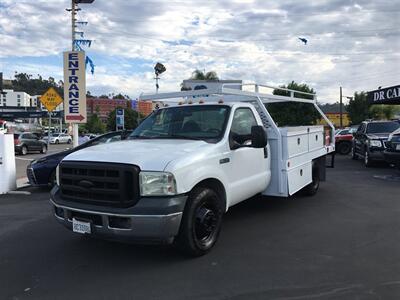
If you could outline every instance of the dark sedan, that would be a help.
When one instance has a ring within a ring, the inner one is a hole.
[[[391,164],[394,164],[399,170],[400,168],[400,129],[399,129],[390,134],[390,135],[387,142],[387,147],[384,152],[384,156],[386,161]]]
[[[111,132],[97,137],[87,142],[72,149],[70,149],[57,153],[45,156],[39,159],[32,161],[27,167],[27,176],[31,185],[36,186],[52,186],[55,184],[56,176],[55,172],[57,166],[63,158],[73,152],[92,146],[100,144],[123,140],[127,138],[132,131],[119,131],[117,132]]]

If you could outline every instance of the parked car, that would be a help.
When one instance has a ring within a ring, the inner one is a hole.
[[[64,143],[71,144],[72,142],[72,138],[70,135],[61,133],[54,133],[50,135],[50,138],[49,143],[52,144],[57,144]],[[48,136],[44,136],[43,139],[43,140],[47,142]]]
[[[353,133],[357,130],[354,128],[346,128],[344,129],[340,129],[336,131],[335,136],[335,147],[336,151],[340,154],[346,155],[350,153],[352,148]]]
[[[357,130],[354,134],[352,157],[354,159],[363,158],[365,166],[370,167],[374,161],[384,161],[384,156],[383,152],[386,148],[389,135],[394,131],[400,127],[400,123],[393,121],[363,121]]]
[[[33,160],[27,167],[27,176],[31,185],[36,186],[53,186],[55,179],[55,170],[57,166],[63,158],[69,154],[88,147],[100,144],[123,140],[132,132],[130,131],[120,131],[116,132],[110,132],[100,136],[72,149],[67,150],[53,154],[48,155],[36,160]]]
[[[30,152],[37,151],[41,152],[42,153],[46,153],[47,151],[47,144],[39,139],[37,136],[32,133],[28,132],[23,132],[25,133],[14,133],[14,144],[15,152],[22,155],[25,155]]]
[[[387,163],[394,164],[399,170],[400,168],[400,128],[390,134],[387,143],[387,147],[384,151],[384,156]]]

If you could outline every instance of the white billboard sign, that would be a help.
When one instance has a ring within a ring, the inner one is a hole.
[[[85,55],[83,51],[71,51],[67,52],[64,52],[64,101],[65,123],[86,123],[87,116],[86,105],[86,89],[85,66]]]

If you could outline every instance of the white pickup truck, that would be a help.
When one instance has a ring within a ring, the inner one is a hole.
[[[190,91],[141,96],[142,99],[181,99],[181,102],[155,111],[135,129],[128,140],[91,147],[73,153],[64,158],[57,169],[57,184],[51,192],[51,201],[56,219],[72,231],[109,239],[126,240],[146,243],[150,242],[175,243],[188,254],[198,256],[205,254],[214,246],[220,232],[223,215],[232,206],[257,194],[287,197],[301,190],[311,195],[317,192],[320,181],[325,179],[325,156],[334,151],[333,126],[316,105],[315,95],[310,99],[294,98],[294,91],[286,90],[291,96],[280,96],[260,92],[260,88],[271,88],[255,84],[236,89],[224,85],[217,90]],[[304,102],[314,106],[331,127],[330,137],[326,138],[323,126],[309,126],[278,128],[268,112],[264,104],[284,101]]]

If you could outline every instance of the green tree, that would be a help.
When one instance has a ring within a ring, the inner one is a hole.
[[[4,88],[9,88],[13,89],[17,91],[25,92],[31,95],[42,95],[51,87],[55,88],[58,93],[63,97],[63,82],[60,80],[57,84],[52,76],[47,79],[43,79],[38,73],[38,78],[34,78],[31,74],[24,73],[20,73],[16,72],[12,81],[12,85]]]
[[[266,105],[266,107],[271,116],[274,120],[279,126],[289,126],[310,125],[314,125],[320,117],[320,115],[313,105],[308,103],[286,102],[280,103],[271,103]],[[298,84],[293,81],[286,86],[281,86],[281,88],[285,88],[299,91],[309,93],[314,93],[314,90],[305,84]],[[278,89],[273,90],[273,95],[290,96],[290,92]],[[298,93],[294,93],[294,97],[297,98],[313,99],[313,95],[306,95]]]
[[[138,112],[130,108],[123,108],[124,110],[124,115],[125,129],[132,130],[130,129],[135,129],[138,125],[139,117],[141,120],[144,116],[139,114]],[[107,122],[107,129],[113,132],[116,128],[116,109],[109,114]],[[118,107],[121,108],[123,107]]]
[[[350,100],[348,106],[347,104],[347,109],[351,122],[353,125],[358,124],[367,119],[372,115],[369,111],[370,105],[367,99],[367,93],[362,91],[360,92],[355,92],[354,97]]]
[[[189,79],[196,80],[219,80],[217,73],[214,71],[204,72],[200,70],[196,69],[192,74],[191,78]]]
[[[124,97],[121,93],[117,93],[119,94],[113,96],[113,99],[125,99],[125,95]]]
[[[97,113],[93,113],[88,119],[87,122],[84,126],[87,132],[99,134],[105,133],[106,129],[106,125],[102,122]]]
[[[384,119],[388,120],[393,119],[395,115],[399,110],[398,106],[392,105],[388,105],[383,104],[379,105],[371,105],[369,108],[369,116],[374,119],[384,120]]]

